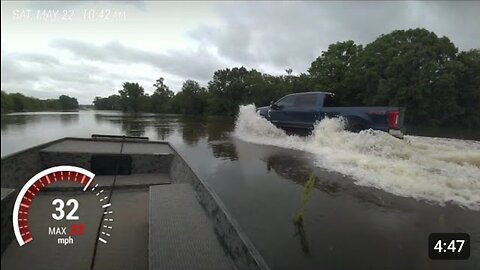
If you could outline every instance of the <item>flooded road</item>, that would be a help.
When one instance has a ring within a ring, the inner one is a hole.
[[[253,108],[244,107],[237,122],[230,118],[197,118],[169,115],[160,116],[151,114],[133,116],[115,112],[39,113],[2,116],[1,151],[2,156],[48,141],[67,136],[88,137],[93,133],[147,136],[152,140],[168,140],[180,152],[195,171],[220,197],[263,256],[272,269],[480,269],[480,145],[479,141],[446,139],[411,136],[402,141],[374,132],[354,134],[343,131],[340,122],[333,120],[321,122],[314,135],[309,137],[287,136],[255,116]],[[433,261],[428,258],[427,239],[431,232],[468,232],[472,242],[471,258],[466,261]],[[316,187],[308,204],[303,228],[296,227],[292,221],[300,207],[305,183],[312,174],[316,177]]]

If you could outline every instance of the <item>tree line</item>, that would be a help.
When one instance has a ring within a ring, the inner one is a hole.
[[[73,97],[62,95],[57,99],[40,99],[26,96],[20,93],[7,93],[1,90],[1,113],[35,111],[60,110],[73,110],[78,109],[79,105],[77,99]]]
[[[372,42],[364,46],[357,44],[352,40],[332,44],[316,59],[312,62],[307,72],[299,75],[292,75],[292,69],[287,69],[285,75],[275,76],[242,67],[227,68],[216,71],[206,87],[202,87],[198,82],[191,80],[185,81],[180,91],[174,94],[161,78],[156,81],[154,94],[150,95],[146,94],[142,86],[137,83],[126,82],[118,94],[103,98],[95,97],[94,104],[97,109],[106,109],[166,113],[235,115],[240,104],[254,103],[258,106],[266,105],[286,94],[307,91],[326,91],[335,93],[341,106],[399,106],[406,107],[407,111],[405,120],[407,124],[419,124],[461,126],[471,128],[480,127],[480,50],[459,51],[447,37],[439,37],[434,33],[424,29],[399,30],[380,36]]]

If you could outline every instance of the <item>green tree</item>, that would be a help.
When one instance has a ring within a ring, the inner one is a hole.
[[[361,84],[364,88],[360,95],[363,104],[374,105],[386,105],[403,106],[407,108],[406,123],[416,123],[445,124],[452,123],[459,110],[456,101],[455,74],[460,65],[456,60],[457,47],[446,37],[439,38],[435,34],[424,29],[411,29],[406,31],[399,30],[380,37],[366,46],[359,62],[358,67],[363,78]]]
[[[102,110],[122,110],[121,102],[121,98],[120,95],[111,95],[105,98],[100,97],[96,96],[93,102],[95,109]]]
[[[21,112],[25,111],[26,104],[25,106],[26,97],[19,93],[14,93],[10,95],[12,101],[12,105],[13,111],[17,112]]]
[[[65,95],[61,95],[58,100],[60,109],[65,110],[78,109],[79,104],[76,98],[70,97]]]
[[[1,113],[7,113],[13,111],[13,102],[11,97],[10,96],[10,95],[3,91],[1,91]]]
[[[26,96],[20,93],[7,93],[2,90],[2,113],[15,112],[41,111],[50,110],[78,109],[78,103],[76,98],[71,97],[63,95],[58,98],[60,99],[46,99],[44,100],[32,97]]]
[[[456,59],[461,63],[461,67],[459,68],[457,76],[456,89],[458,90],[457,99],[458,104],[461,108],[461,111],[458,115],[458,123],[463,126],[471,128],[480,127],[480,49],[475,49],[465,52],[461,52]]]
[[[213,78],[208,84],[208,90],[210,94],[209,103],[210,112],[214,114],[234,115],[237,113],[239,105],[255,102],[256,92],[264,86],[264,80],[261,73],[253,69],[249,71],[243,67],[238,68],[219,70],[215,72]]]
[[[362,91],[358,75],[360,71],[357,62],[363,50],[362,45],[357,45],[351,40],[343,42],[338,42],[329,46],[327,51],[324,51],[321,56],[316,59],[308,70],[311,76],[312,88],[311,90],[320,91],[326,91],[335,93],[341,105],[353,105],[359,102],[358,93]]]
[[[137,83],[135,83],[125,82],[123,85],[123,89],[119,91],[122,103],[122,106],[124,110],[133,110],[131,111],[136,112],[140,111],[142,99],[143,101],[145,96],[144,88],[142,87]]]
[[[154,85],[155,89],[154,93],[150,98],[150,111],[154,112],[163,113],[170,111],[171,104],[171,100],[174,95],[173,91],[171,91],[169,87],[164,83],[164,78],[162,77],[158,79],[157,79]]]
[[[200,114],[204,114],[207,110],[207,92],[206,88],[200,86],[199,82],[192,80],[186,80],[183,84],[181,91],[175,95],[176,105],[178,112],[186,114],[193,114],[197,115]]]

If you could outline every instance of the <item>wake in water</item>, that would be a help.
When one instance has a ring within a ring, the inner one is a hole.
[[[356,133],[346,131],[344,120],[337,118],[325,119],[316,124],[312,135],[305,137],[287,135],[283,130],[279,129],[256,113],[254,105],[241,106],[235,128],[235,136],[243,140],[254,143],[271,145],[305,151],[316,155],[316,165],[331,170],[353,177],[358,185],[374,187],[399,196],[410,197],[443,205],[448,202],[473,210],[480,210],[480,142],[441,138],[434,138],[411,136],[405,136],[404,140],[397,139],[382,131],[368,130]]]

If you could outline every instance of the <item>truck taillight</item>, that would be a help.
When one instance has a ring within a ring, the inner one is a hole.
[[[391,111],[389,112],[388,113],[388,120],[389,128],[396,129],[398,128],[399,114],[401,113],[398,111]]]

